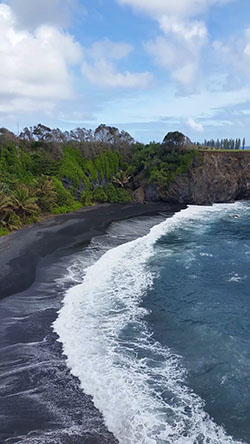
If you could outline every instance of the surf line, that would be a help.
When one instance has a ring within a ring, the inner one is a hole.
[[[121,444],[149,444],[168,443],[189,444],[193,442],[219,444],[240,443],[226,434],[225,430],[214,422],[205,411],[202,399],[185,386],[186,372],[182,365],[180,357],[174,354],[171,350],[155,341],[145,319],[147,312],[141,305],[142,299],[153,284],[155,278],[147,261],[154,255],[157,240],[180,227],[187,222],[204,222],[204,217],[217,217],[225,206],[220,204],[213,207],[191,206],[152,228],[147,235],[109,250],[93,265],[87,268],[83,282],[67,291],[64,300],[63,305],[53,326],[54,330],[58,335],[67,359],[67,365],[78,379],[84,392],[92,396],[96,407],[102,412],[106,425]]]

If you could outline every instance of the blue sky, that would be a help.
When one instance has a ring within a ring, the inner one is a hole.
[[[201,141],[205,138],[245,137],[250,144],[250,9],[249,0],[59,0],[0,0],[0,125],[15,130],[41,122],[50,126],[71,129],[79,126],[93,128],[102,123],[111,124],[128,131],[138,140],[145,142],[152,140],[160,141],[168,131],[179,130],[185,133],[194,141]]]

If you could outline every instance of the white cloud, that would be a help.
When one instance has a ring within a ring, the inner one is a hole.
[[[141,11],[150,15],[158,19],[163,14],[175,16],[181,18],[186,18],[193,17],[203,12],[210,7],[217,4],[224,4],[229,2],[232,0],[116,0],[122,5],[126,5],[131,6],[135,10]]]
[[[82,66],[83,75],[92,83],[100,87],[107,88],[115,88],[119,87],[124,88],[146,88],[152,80],[152,75],[148,72],[135,73],[127,71],[123,72],[120,72],[114,61],[122,59],[126,57],[133,50],[132,46],[122,42],[113,42],[107,39],[94,43],[91,48],[85,51],[85,60]]]
[[[13,12],[17,25],[25,29],[29,29],[33,30],[42,24],[61,26],[66,26],[70,24],[73,15],[77,10],[78,16],[84,13],[84,9],[79,0],[5,0],[10,6]]]
[[[202,124],[196,121],[192,118],[189,118],[187,122],[188,126],[193,130],[197,132],[203,132],[204,130],[204,128]]]
[[[148,91],[139,91],[132,94],[128,97],[118,97],[110,102],[102,109],[98,115],[98,121],[104,121],[115,122],[118,115],[120,120],[125,123],[138,122],[155,122],[165,119],[175,119],[186,122],[191,116],[195,121],[202,122],[211,119],[229,120],[231,113],[231,109],[237,109],[248,101],[250,103],[250,87],[226,91],[212,91],[204,90],[196,94],[179,96],[173,91],[166,87],[161,88]]]
[[[202,45],[205,40],[206,42],[207,36],[207,29],[205,25],[202,21],[191,21],[189,22],[174,20],[170,17],[165,15],[159,18],[159,23],[162,30],[165,34],[171,33],[177,36],[187,42],[191,45],[195,45],[197,44]]]
[[[54,102],[64,99],[69,99],[73,97],[72,79],[70,70],[73,65],[80,63],[82,56],[81,46],[75,41],[71,35],[64,33],[53,26],[43,25],[37,28],[33,33],[17,28],[15,18],[11,9],[8,5],[2,3],[0,6],[0,52],[1,56],[0,79],[0,111],[4,112],[19,111],[28,111],[53,107]]]
[[[166,36],[159,37],[154,41],[148,42],[145,46],[147,50],[153,57],[157,64],[161,65],[170,71],[172,77],[186,89],[193,87],[199,76],[200,67],[199,62],[200,52],[207,42],[207,29],[203,22],[195,21],[187,23],[175,21],[171,21],[169,17],[163,16],[160,20],[161,29],[165,32]]]
[[[119,60],[124,58],[128,56],[133,50],[133,48],[131,45],[124,42],[115,42],[111,41],[107,38],[103,39],[105,40],[95,42],[88,51],[88,52],[91,57],[95,59],[99,59],[104,57],[107,59],[115,60]]]
[[[230,66],[228,73],[231,77],[234,77],[235,81],[239,82],[239,75],[243,75],[243,80],[245,78],[250,79],[250,28],[246,28],[243,33],[242,38],[230,42],[226,44],[220,41],[216,41],[212,44],[221,62],[222,59],[224,63]]]
[[[185,89],[191,91],[197,87],[200,71],[200,58],[201,52],[208,43],[208,32],[205,23],[201,20],[197,20],[196,17],[205,12],[209,7],[227,3],[232,0],[117,0],[119,4],[131,6],[135,10],[149,15],[158,22],[160,30],[164,34],[152,41],[148,42],[145,46],[146,50],[152,55],[158,65],[163,66],[169,72],[173,79]]]

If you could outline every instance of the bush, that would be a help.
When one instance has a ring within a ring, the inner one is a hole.
[[[4,236],[9,234],[9,232],[7,228],[3,227],[0,226],[0,236]]]
[[[85,186],[89,186],[89,180],[85,172],[85,160],[82,155],[80,151],[69,146],[66,146],[63,151],[63,155],[61,159],[60,164],[58,175],[59,179],[63,179],[64,178],[70,181],[76,187],[80,186],[81,182],[85,182]]]
[[[117,198],[119,203],[122,203],[131,202],[131,197],[130,193],[126,190],[121,188],[117,188]]]
[[[118,188],[111,183],[108,183],[104,189],[105,193],[107,197],[107,202],[115,203],[119,203],[130,202],[131,200],[131,196],[127,190],[120,188]]]
[[[63,184],[62,183],[58,178],[54,178],[54,183],[56,195],[57,195],[56,206],[62,207],[65,206],[69,207],[73,205],[74,201],[74,199],[70,191],[64,188]]]
[[[67,205],[53,207],[51,210],[51,213],[55,215],[64,214],[65,214],[79,210],[82,206],[81,202],[74,201],[72,205],[71,206],[67,206]]]
[[[96,187],[92,194],[92,197],[94,201],[103,203],[106,202],[107,202],[107,196],[104,190],[101,186],[97,186],[99,187]]]
[[[93,203],[93,196],[91,191],[83,191],[81,194],[81,195],[80,199],[84,207],[85,206],[91,206]]]

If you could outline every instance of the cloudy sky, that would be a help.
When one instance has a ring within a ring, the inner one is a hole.
[[[101,123],[111,124],[128,131],[138,140],[145,142],[152,140],[160,141],[169,130],[180,130],[196,141],[206,138],[245,137],[250,144],[250,0],[4,0],[0,1],[0,125],[15,130],[41,122],[50,126],[71,129],[78,126],[95,127]]]

